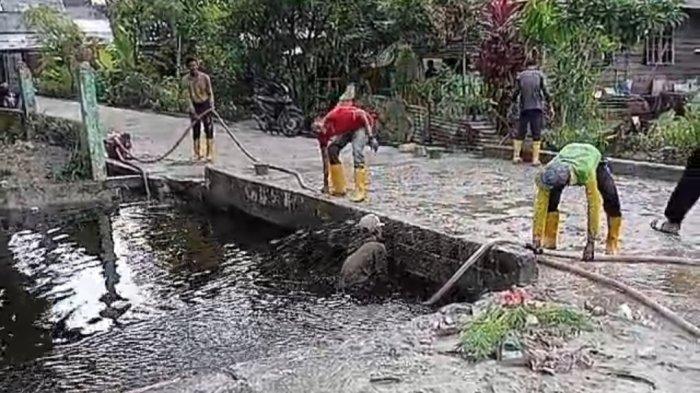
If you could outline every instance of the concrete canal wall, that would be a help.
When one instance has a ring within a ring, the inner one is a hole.
[[[317,194],[286,187],[253,175],[234,174],[208,167],[206,171],[206,202],[221,209],[234,208],[277,225],[290,228],[312,227],[328,220],[341,221],[358,218],[367,213],[378,214],[385,224],[385,241],[389,252],[404,271],[439,286],[446,281],[481,244],[473,241],[439,232],[398,217],[387,216],[381,212],[368,210],[363,204],[353,204],[341,198],[327,199]],[[488,290],[503,290],[515,285],[526,285],[537,279],[537,267],[532,254],[515,248],[496,248],[480,263],[470,269],[458,285],[461,294],[468,296],[477,295]],[[187,187],[189,195],[197,195],[196,186]],[[175,185],[170,187],[183,187]]]

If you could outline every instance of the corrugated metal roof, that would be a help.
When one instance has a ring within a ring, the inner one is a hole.
[[[4,34],[0,34],[0,51],[29,50],[38,49],[41,47],[39,38],[36,34],[18,33],[6,33]]]
[[[75,19],[74,21],[78,26],[88,37],[92,37],[100,39],[108,42],[112,42],[113,36],[110,24],[108,20],[104,19]]]
[[[700,9],[700,0],[686,0],[685,2],[685,6],[686,8],[695,9]]]
[[[30,32],[14,31],[16,32],[8,32],[0,33],[0,51],[23,50],[32,50],[41,48],[41,43],[37,34]],[[113,39],[112,32],[108,21],[104,20],[75,20],[75,22],[85,34],[89,37],[97,38],[110,43]]]
[[[0,0],[0,4],[4,12],[0,12],[0,51],[17,50],[28,50],[39,49],[41,45],[38,37],[34,30],[29,28],[24,22],[21,12],[29,7],[43,4],[51,6],[68,13],[81,30],[88,36],[110,42],[113,38],[111,27],[108,20],[101,15],[83,11],[90,11],[89,7],[74,7],[64,8],[62,0]]]
[[[31,7],[41,5],[45,5],[53,7],[61,10],[65,9],[62,0],[0,0],[0,4],[2,11],[9,12],[22,12]]]

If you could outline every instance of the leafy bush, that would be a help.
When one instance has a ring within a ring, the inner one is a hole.
[[[105,77],[109,81],[105,96],[105,101],[111,105],[135,108],[149,108],[157,89],[152,78],[144,74],[136,72],[118,72]]]
[[[158,83],[156,83],[156,89],[155,94],[150,104],[153,110],[171,112],[181,112],[186,110],[186,103],[180,85],[181,82],[177,81],[175,77],[166,77]]]
[[[525,58],[525,45],[519,33],[519,21],[522,16],[523,2],[508,0],[491,0],[484,15],[485,37],[480,47],[479,54],[476,64],[485,82],[489,96],[495,104],[496,121],[499,129],[503,130],[507,128],[507,113],[512,101],[512,93],[517,74],[524,68]]]
[[[53,65],[44,69],[40,75],[36,79],[37,88],[38,94],[58,98],[73,98],[75,94],[72,83],[72,78],[69,69],[66,67]]]
[[[453,119],[460,119],[467,115],[488,115],[495,104],[486,95],[483,79],[475,74],[460,75],[448,69],[442,71],[439,75],[422,82],[414,83],[405,91],[409,92],[404,97],[409,103],[421,105],[430,105],[433,111],[440,115]]]
[[[596,146],[602,152],[606,152],[612,141],[616,136],[612,128],[602,121],[590,121],[587,125],[577,126],[566,125],[544,135],[545,142],[548,148],[557,151],[561,149],[568,144],[573,143],[587,143]]]
[[[700,145],[700,107],[691,107],[687,109],[685,116],[676,116],[672,110],[661,115],[647,134],[635,134],[626,137],[618,148],[621,155],[633,158],[643,159],[663,162],[671,164],[684,165],[687,158],[695,148]]]

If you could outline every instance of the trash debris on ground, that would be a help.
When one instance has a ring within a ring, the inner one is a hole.
[[[532,298],[524,289],[520,288],[513,288],[512,290],[506,291],[501,294],[501,305],[508,307],[522,305],[531,300]]]
[[[617,311],[616,315],[621,318],[632,321],[633,319],[634,321],[634,316],[632,310],[629,305],[625,303],[625,304],[620,305]]]
[[[583,347],[576,350],[554,350],[532,349],[526,350],[529,368],[534,371],[552,375],[571,372],[575,368],[591,368],[594,364],[589,352],[589,348]]]

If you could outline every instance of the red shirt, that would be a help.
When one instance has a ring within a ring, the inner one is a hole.
[[[337,106],[328,113],[322,126],[324,131],[317,136],[321,147],[326,147],[331,139],[336,136],[356,131],[366,126],[366,121],[370,126],[374,126],[374,118],[366,111],[354,105]]]

